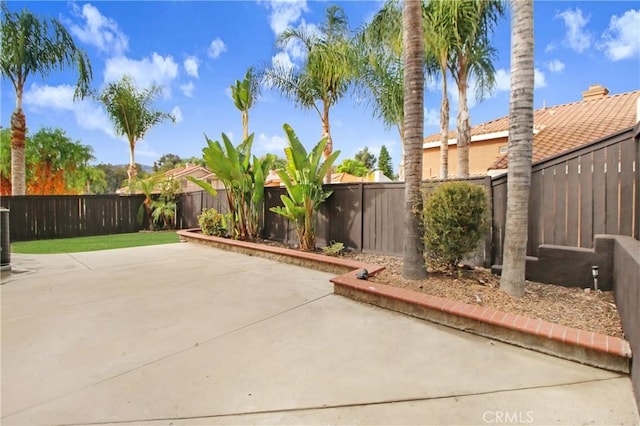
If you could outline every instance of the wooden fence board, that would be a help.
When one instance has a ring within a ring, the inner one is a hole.
[[[565,245],[579,247],[579,228],[580,206],[579,202],[580,190],[580,158],[576,157],[567,161],[567,168],[566,183],[567,187],[566,194],[566,211],[565,218],[566,238]]]
[[[593,152],[593,172],[592,176],[593,186],[593,235],[606,233],[605,227],[606,221],[606,210],[607,206],[605,196],[606,192],[605,157],[605,151],[603,148]]]
[[[636,147],[633,140],[631,139],[620,143],[620,187],[619,196],[620,200],[619,223],[620,221],[619,231],[620,235],[633,236],[634,208],[634,186],[636,170],[634,172],[635,154]]]
[[[619,203],[619,173],[618,169],[619,165],[619,145],[606,147],[606,171],[605,175],[606,183],[606,198],[605,233],[610,234],[618,234],[619,228]]]
[[[592,248],[593,244],[593,214],[594,210],[593,201],[593,153],[588,153],[580,157],[580,165],[581,169],[580,180],[580,213],[579,220],[580,224],[579,241],[578,247]]]

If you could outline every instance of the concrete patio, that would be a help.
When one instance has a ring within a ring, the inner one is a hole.
[[[530,351],[355,302],[333,294],[330,274],[188,243],[63,255],[12,255],[14,273],[2,275],[2,425],[65,424],[335,424],[640,424],[628,377]]]

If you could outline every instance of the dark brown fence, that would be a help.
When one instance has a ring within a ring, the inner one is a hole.
[[[317,245],[322,246],[334,241],[342,242],[348,247],[358,251],[386,254],[401,255],[403,251],[404,219],[404,183],[354,183],[352,184],[333,184],[326,187],[334,192],[321,207],[317,220]],[[285,218],[269,211],[271,207],[283,205],[279,196],[286,193],[286,189],[278,187],[265,188],[265,216],[262,235],[266,238],[289,243],[297,243],[294,226]],[[223,212],[228,210],[223,190],[215,198],[203,191],[187,194],[183,194],[180,199],[178,218],[178,225],[182,227],[197,227],[196,215],[204,208],[215,208]],[[490,188],[490,178],[479,177],[467,180]],[[422,184],[426,192],[432,191],[441,181],[429,181]]]
[[[10,235],[11,241],[23,241],[96,235],[102,235],[133,232],[143,229],[144,223],[140,224],[136,222],[136,215],[144,199],[143,196],[95,195],[71,196],[12,196],[2,197],[0,204],[10,210]]]
[[[640,219],[639,205],[640,191],[638,167],[640,161],[639,152],[638,125],[593,142],[558,156],[533,164],[529,207],[528,256],[537,256],[539,244],[548,244],[588,248],[592,248],[594,234],[626,235],[639,239]],[[493,264],[502,264],[507,191],[507,179],[505,175],[492,180],[493,208]]]

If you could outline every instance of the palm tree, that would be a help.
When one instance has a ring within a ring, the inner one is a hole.
[[[234,85],[231,86],[231,93],[234,104],[241,113],[243,128],[243,140],[248,139],[249,135],[248,125],[249,115],[249,111],[259,96],[259,81],[253,69],[249,68],[246,73],[244,78],[242,81],[236,80]]]
[[[397,1],[391,1],[386,3],[367,26],[359,32],[353,41],[352,49],[355,66],[355,82],[358,98],[368,100],[374,112],[374,116],[379,119],[388,127],[397,127],[401,142],[404,137],[404,69],[402,55],[402,11]]]
[[[528,207],[531,172],[533,133],[534,54],[533,0],[516,0],[511,2],[511,71],[508,158],[507,202],[503,266],[500,287],[509,294],[520,297],[524,295],[527,238],[528,228]]]
[[[446,7],[450,9],[455,29],[452,33],[451,57],[448,66],[458,89],[459,100],[457,122],[457,173],[459,177],[469,177],[469,161],[470,123],[467,99],[468,82],[471,76],[476,76],[476,92],[478,99],[482,99],[486,93],[492,90],[495,82],[495,69],[492,62],[496,54],[496,50],[492,47],[489,35],[504,12],[504,7],[501,0],[462,0],[449,2]]]
[[[404,121],[405,137],[403,141],[405,156],[405,220],[403,277],[409,279],[420,279],[426,277],[425,261],[423,257],[423,243],[420,231],[420,220],[422,212],[422,198],[420,189],[422,177],[422,154],[424,119],[424,48],[421,0],[405,0],[403,8],[403,30],[404,70]]]
[[[155,125],[168,119],[175,123],[175,119],[171,114],[157,111],[152,105],[158,95],[162,92],[161,88],[155,85],[148,89],[141,90],[136,88],[130,76],[123,76],[121,80],[107,85],[100,94],[99,99],[103,104],[114,126],[116,134],[122,135],[127,137],[130,149],[130,160],[127,172],[129,180],[129,187],[133,188],[133,182],[137,175],[134,154],[136,143],[145,136],[146,132]]]
[[[346,93],[353,77],[353,73],[349,56],[349,31],[347,19],[342,9],[337,6],[331,6],[327,9],[325,21],[321,25],[319,34],[310,31],[306,28],[289,28],[278,37],[278,45],[283,47],[291,43],[301,43],[306,52],[306,63],[299,69],[286,67],[281,64],[273,64],[271,68],[264,71],[263,78],[266,86],[278,89],[283,96],[295,102],[300,108],[316,110],[322,124],[322,137],[327,141],[323,154],[326,161],[334,149],[330,128],[330,110]],[[330,174],[326,177],[330,180]]]
[[[452,36],[455,30],[455,22],[452,15],[452,11],[454,6],[450,0],[431,0],[428,4],[424,11],[425,23],[425,43],[429,51],[433,52],[434,58],[442,78],[442,94],[440,116],[440,178],[445,180],[448,176],[448,141],[450,110],[448,94],[447,73],[450,57],[451,47],[453,43]]]
[[[9,78],[13,85],[16,97],[16,107],[11,117],[11,175],[13,195],[24,195],[26,191],[25,164],[25,150],[26,118],[22,108],[24,86],[29,75],[36,74],[46,77],[54,70],[75,67],[79,75],[73,99],[84,97],[88,92],[92,74],[90,62],[85,52],[77,48],[71,36],[58,20],[51,18],[41,18],[24,9],[19,13],[9,11],[6,2],[1,2],[2,21],[1,30],[1,51],[0,65],[2,76]]]

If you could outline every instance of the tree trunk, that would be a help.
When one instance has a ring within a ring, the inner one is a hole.
[[[330,131],[329,116],[329,108],[327,102],[323,102],[322,134],[322,138],[325,138],[327,142],[323,152],[324,161],[332,154],[333,150],[333,146],[332,139]],[[329,185],[332,181],[332,170],[329,170],[327,174],[324,178],[324,183]]]
[[[440,178],[445,180],[448,176],[448,155],[449,111],[449,103],[447,90],[446,73],[446,66],[442,70],[443,77],[442,94],[440,117],[440,134],[441,138],[440,151]]]
[[[243,133],[243,141],[247,139],[248,139],[249,133],[248,127],[249,115],[248,111],[242,111],[241,115],[242,119]]]
[[[469,176],[469,145],[471,137],[470,136],[470,124],[467,100],[467,77],[466,72],[460,71],[458,88],[459,94],[459,99],[457,123],[457,176],[461,178],[465,178]]]
[[[426,277],[425,261],[423,257],[423,242],[420,227],[422,212],[421,182],[422,178],[422,155],[424,116],[424,56],[422,16],[421,0],[405,0],[403,8],[403,43],[405,68],[404,73],[404,127],[405,131],[404,146],[405,200],[404,216],[405,216],[403,277],[407,279],[421,279]]]
[[[528,208],[531,173],[533,133],[534,54],[533,0],[516,0],[511,2],[511,69],[509,127],[508,160],[507,202],[503,265],[500,287],[509,294],[519,297],[524,296],[527,239],[528,231]]]
[[[25,149],[26,131],[26,118],[22,108],[22,87],[16,87],[16,108],[11,117],[11,173],[12,195],[26,195]]]
[[[135,142],[130,142],[130,161],[129,165],[127,169],[129,192],[133,194],[133,186],[135,182],[137,175],[137,170],[134,157]]]

